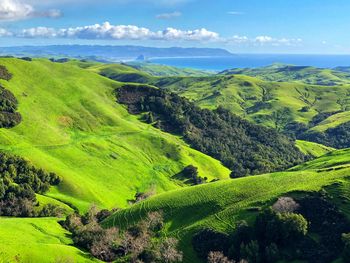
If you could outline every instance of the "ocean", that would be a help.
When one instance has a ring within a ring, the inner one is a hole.
[[[155,58],[148,60],[153,63],[185,68],[190,68],[202,70],[219,71],[234,68],[253,68],[271,65],[271,64],[278,63],[289,64],[301,66],[312,66],[322,68],[333,68],[339,66],[350,66],[350,55],[280,55],[272,54],[274,55],[264,54],[242,54],[229,57],[204,57],[182,58]]]

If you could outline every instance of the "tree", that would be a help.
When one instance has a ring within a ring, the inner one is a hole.
[[[234,262],[230,260],[221,252],[215,251],[216,252],[211,251],[208,255],[208,263],[234,263]]]
[[[306,235],[308,230],[308,223],[304,217],[300,214],[290,213],[279,213],[278,216],[279,221],[281,224],[281,233],[282,239],[286,242],[292,241]]]
[[[221,252],[226,253],[228,252],[229,244],[229,236],[224,233],[218,232],[211,229],[203,229],[194,235],[192,239],[192,244],[194,249],[200,257],[205,258],[207,258],[210,251],[223,251]]]
[[[181,262],[183,257],[183,256],[182,252],[178,251],[177,248],[178,244],[178,240],[174,238],[166,238],[166,239],[162,241],[159,247],[159,256],[158,258],[160,262],[169,263],[177,262]]]
[[[299,204],[296,202],[295,202],[293,198],[289,197],[281,197],[273,204],[272,208],[273,210],[279,213],[293,212],[297,210],[299,208]]]

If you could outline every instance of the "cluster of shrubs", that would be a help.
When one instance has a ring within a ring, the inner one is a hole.
[[[51,185],[56,185],[60,183],[60,179],[56,174],[47,172],[41,169],[37,169],[21,157],[9,155],[4,153],[0,153],[0,215],[5,216],[17,216],[26,217],[56,215],[62,212],[60,209],[52,205],[46,205],[40,212],[34,207],[38,205],[35,193],[42,194],[49,190]]]
[[[244,120],[221,107],[214,111],[205,109],[201,109],[187,99],[161,89],[157,89],[146,85],[136,85],[126,84],[122,87],[117,89],[117,97],[119,102],[127,105],[130,112],[135,114],[144,113],[151,113],[152,120],[147,122],[153,123],[157,127],[165,131],[180,135],[194,148],[211,156],[221,161],[224,165],[233,170],[232,177],[244,176],[250,174],[257,174],[275,171],[282,170],[304,161],[304,155],[294,146],[294,142],[286,136],[280,134],[275,130],[256,125]]]
[[[271,207],[259,213],[257,216],[254,224],[250,226],[245,221],[239,222],[233,232],[230,234],[221,233],[211,229],[204,229],[194,235],[192,241],[193,247],[199,257],[203,259],[208,259],[208,262],[235,262],[240,260],[244,260],[250,263],[267,263],[300,260],[308,262],[323,263],[332,262],[343,255],[344,262],[349,262],[350,250],[350,224],[344,215],[324,197],[318,195],[314,196],[305,196],[299,200],[295,201],[291,198],[281,198]],[[216,261],[212,260],[216,257]],[[316,240],[314,236],[318,237]]]
[[[116,228],[103,228],[100,223],[112,213],[106,210],[98,211],[94,206],[85,215],[73,214],[68,216],[61,224],[72,233],[72,238],[75,245],[90,252],[95,257],[101,260],[109,262],[113,261],[124,262],[165,263],[182,262],[182,253],[177,249],[178,241],[174,238],[164,236],[162,232],[164,223],[161,213],[155,212],[149,213],[145,219],[121,232]]]

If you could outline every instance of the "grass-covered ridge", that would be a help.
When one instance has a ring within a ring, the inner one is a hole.
[[[48,195],[73,205],[84,210],[92,203],[109,208],[126,206],[128,199],[132,199],[136,192],[154,189],[159,192],[181,187],[181,182],[170,180],[171,176],[182,170],[187,165],[192,164],[199,168],[199,173],[211,178],[225,178],[230,173],[219,162],[190,148],[176,137],[166,134],[138,121],[136,117],[129,115],[124,107],[116,103],[113,92],[120,84],[83,69],[64,63],[53,63],[47,60],[26,61],[17,59],[2,59],[0,61],[13,75],[10,82],[2,81],[1,84],[15,94],[19,103],[19,111],[24,118],[19,126],[9,130],[0,130],[1,150],[16,154],[30,160],[35,165],[54,172],[63,179],[61,185],[51,190]]]

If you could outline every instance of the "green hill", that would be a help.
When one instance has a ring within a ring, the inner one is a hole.
[[[235,228],[236,224],[243,219],[251,222],[259,210],[275,201],[280,196],[292,195],[296,192],[312,192],[319,191],[324,187],[332,185],[332,189],[338,189],[335,193],[334,202],[343,201],[341,208],[350,217],[346,204],[349,204],[350,193],[339,189],[346,189],[349,183],[348,179],[350,166],[349,149],[330,153],[320,158],[297,167],[288,172],[282,172],[222,181],[169,192],[153,197],[130,208],[117,212],[104,223],[109,226],[114,225],[126,227],[141,219],[148,211],[162,211],[166,217],[168,234],[181,238],[181,247],[185,253],[185,262],[201,262],[196,256],[191,245],[191,238],[195,232],[204,227],[208,227],[225,232]]]
[[[13,75],[13,79],[8,82],[2,80],[1,84],[15,94],[19,102],[19,111],[22,115],[22,122],[16,128],[0,130],[0,138],[1,150],[16,154],[30,160],[35,165],[54,172],[63,178],[62,184],[49,192],[48,196],[64,201],[84,210],[92,203],[108,208],[117,207],[126,207],[128,199],[133,199],[135,193],[154,189],[161,192],[181,187],[182,183],[169,178],[183,169],[186,165],[193,164],[199,168],[199,173],[211,178],[226,178],[230,172],[217,161],[190,148],[178,138],[161,132],[139,121],[133,116],[129,115],[123,106],[116,104],[113,92],[119,84],[70,64],[53,63],[46,60],[37,60],[30,62],[17,59],[1,59],[0,64],[5,66]]]
[[[163,65],[144,62],[128,62],[125,64],[141,71],[148,73],[154,76],[164,77],[165,76],[205,76],[214,75],[214,72],[204,71],[188,68],[180,68],[169,66]]]
[[[249,69],[250,68],[240,69],[232,69],[221,72],[221,74],[229,75],[234,74],[238,74],[256,77],[269,81],[284,82],[299,82],[307,84],[328,86],[345,85],[350,84],[350,74],[346,70],[346,68],[324,69],[307,66],[300,66],[277,64],[273,64],[273,65],[265,67]]]

